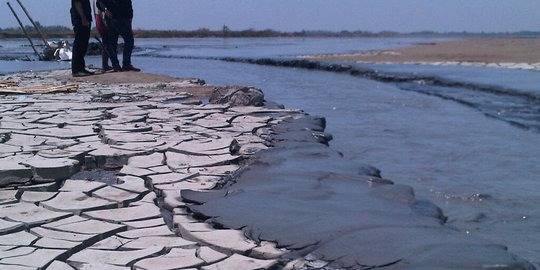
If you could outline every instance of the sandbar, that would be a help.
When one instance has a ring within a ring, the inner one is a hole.
[[[425,43],[414,46],[387,50],[363,51],[347,54],[320,55],[305,57],[312,60],[331,61],[379,62],[403,63],[412,62],[426,62],[430,63],[439,62],[459,62],[482,63],[521,63],[536,64],[540,63],[540,38],[482,38],[480,39],[469,39],[461,40],[429,43]]]

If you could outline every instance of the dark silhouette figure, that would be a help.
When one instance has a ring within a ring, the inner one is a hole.
[[[97,5],[99,9],[105,13],[108,30],[108,52],[113,68],[115,72],[122,71],[139,71],[141,70],[132,66],[131,57],[134,46],[134,40],[132,28],[133,10],[131,0],[97,0]],[[118,39],[120,35],[124,41],[124,47],[122,63],[123,67],[121,69],[117,54]]]
[[[72,23],[75,35],[75,38],[73,46],[72,67],[72,75],[75,77],[85,76],[95,74],[87,70],[84,58],[87,52],[90,35],[91,25],[92,20],[91,15],[91,6],[89,0],[72,0],[71,11],[70,9]]]

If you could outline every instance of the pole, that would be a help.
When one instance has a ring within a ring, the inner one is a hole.
[[[7,4],[10,9],[17,20],[20,26],[25,34],[31,45],[35,53],[40,59],[41,61],[41,57],[39,53],[35,47],[23,24],[22,23],[16,13],[8,1]]]
[[[32,18],[29,13],[20,1],[21,0],[17,0],[17,1],[29,19],[33,25],[36,30],[39,34],[44,44],[49,50],[51,49],[47,41],[45,36],[41,31],[37,24],[36,24]]]

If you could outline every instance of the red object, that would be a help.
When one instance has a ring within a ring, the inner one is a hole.
[[[97,29],[101,36],[107,33],[108,32],[108,28],[101,15],[99,14],[95,14],[95,18],[96,26]]]

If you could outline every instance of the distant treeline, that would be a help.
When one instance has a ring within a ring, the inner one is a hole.
[[[36,25],[48,36],[52,38],[63,38],[73,36],[73,30],[68,27],[60,25],[48,26],[42,26],[39,21],[36,21]],[[8,28],[0,28],[0,38],[25,38],[24,33],[20,27],[12,27]],[[39,37],[37,32],[34,26],[26,25],[25,28],[29,35],[35,38]]]
[[[472,33],[468,32],[443,32],[425,31],[406,33],[402,33],[390,31],[373,32],[365,31],[312,31],[284,32],[276,31],[271,29],[261,30],[252,29],[242,30],[231,30],[226,25],[220,30],[212,30],[205,28],[194,30],[134,30],[135,37],[140,38],[207,38],[211,37],[226,38],[279,37],[383,37],[406,36],[477,36],[481,37],[486,36],[511,36],[527,36],[540,37],[540,32],[529,31],[513,32]],[[37,22],[38,27],[49,37],[54,38],[73,38],[73,33],[72,28],[60,25],[52,26],[42,26]],[[13,28],[0,29],[0,38],[24,38],[25,36],[20,27]],[[38,36],[33,26],[25,26],[26,30],[32,37],[37,38]],[[97,34],[94,29],[93,35]]]

